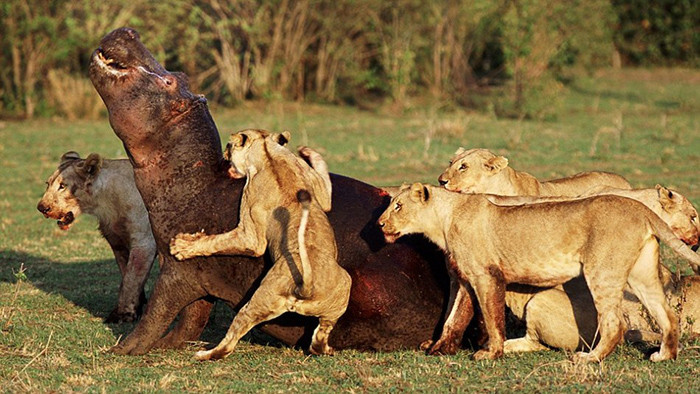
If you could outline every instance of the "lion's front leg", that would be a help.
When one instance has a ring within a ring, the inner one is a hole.
[[[469,278],[472,284],[484,316],[484,320],[489,337],[488,348],[477,351],[474,355],[474,360],[493,359],[501,357],[504,351],[505,329],[505,280],[501,271],[497,266],[490,266],[487,273],[481,273]]]
[[[266,246],[264,232],[240,226],[233,230],[220,234],[208,235],[203,232],[193,233],[181,233],[176,235],[170,242],[170,251],[176,259],[182,260],[198,256],[208,256],[216,254],[235,255],[243,255],[256,257],[260,256],[264,253]]]
[[[471,297],[469,284],[460,280],[457,273],[450,270],[450,298],[448,306],[448,315],[443,326],[441,337],[433,344],[429,341],[422,344],[421,348],[429,348],[428,353],[432,355],[449,354],[455,354],[460,347],[462,338],[466,329],[474,314],[474,310]]]

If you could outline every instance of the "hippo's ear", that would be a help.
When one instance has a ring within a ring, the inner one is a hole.
[[[68,151],[61,156],[59,165],[63,165],[63,164],[71,161],[78,160],[80,159],[80,155],[77,152],[73,151]]]
[[[484,162],[484,168],[489,172],[495,174],[499,172],[508,166],[508,159],[502,156],[496,156],[489,159]]]
[[[411,199],[417,202],[426,203],[429,198],[429,192],[428,187],[420,183],[413,183],[411,187],[410,195]]]
[[[273,140],[279,144],[279,145],[284,146],[289,142],[291,137],[291,133],[286,130],[281,133],[273,133],[271,136]]]
[[[76,167],[76,172],[80,175],[85,178],[95,178],[101,169],[103,163],[103,159],[99,154],[95,153],[91,153],[85,160]]]

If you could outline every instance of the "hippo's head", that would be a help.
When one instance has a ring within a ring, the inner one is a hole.
[[[111,124],[116,133],[132,154],[140,149],[149,150],[153,148],[148,146],[156,138],[161,146],[169,138],[156,133],[166,133],[171,129],[170,125],[178,124],[194,108],[205,104],[206,100],[201,96],[194,95],[189,91],[186,76],[181,73],[171,73],[159,64],[141,42],[137,32],[129,28],[120,28],[109,33],[101,40],[100,45],[93,53],[89,69],[91,80],[104,102],[109,112]]]

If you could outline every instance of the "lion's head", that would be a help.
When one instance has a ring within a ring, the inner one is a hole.
[[[453,191],[469,193],[488,193],[489,191],[486,185],[491,178],[499,173],[508,166],[508,161],[505,157],[496,155],[485,149],[475,149],[465,150],[460,147],[455,153],[447,169],[440,175],[438,180],[440,184],[448,190]]]
[[[101,168],[103,160],[100,155],[92,153],[85,159],[81,159],[78,153],[70,151],[62,155],[58,169],[48,178],[46,190],[36,208],[46,217],[56,219],[59,227],[64,230],[69,229],[73,222],[82,212],[90,199],[91,187]]]
[[[392,199],[388,207],[380,217],[378,223],[384,234],[387,243],[392,243],[402,236],[414,233],[423,232],[423,222],[432,192],[431,190],[432,186],[426,185],[419,183],[415,183],[410,186],[406,185],[401,186],[400,190]]]
[[[692,245],[697,244],[700,238],[700,221],[697,210],[693,206],[687,198],[680,194],[664,187],[660,185],[656,185],[656,189],[658,194],[658,200],[661,206],[661,211],[659,215],[671,228],[676,236],[687,244]]]
[[[277,146],[281,147],[287,144],[290,138],[290,134],[287,130],[282,133],[271,133],[264,130],[249,129],[231,134],[229,141],[225,149],[224,156],[230,163],[229,175],[233,178],[238,179],[245,177],[251,168],[259,168],[258,160],[262,157],[266,147],[266,140],[274,143],[267,148]]]

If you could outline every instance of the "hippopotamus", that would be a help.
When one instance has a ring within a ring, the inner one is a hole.
[[[169,242],[177,234],[203,230],[211,234],[227,232],[237,226],[240,196],[245,181],[228,177],[229,164],[223,158],[219,133],[203,96],[190,92],[185,74],[168,71],[158,63],[142,43],[137,32],[129,28],[120,28],[106,35],[92,55],[89,68],[91,80],[108,110],[111,127],[120,139],[133,166],[135,182],[147,208],[157,247],[161,269],[145,312],[133,331],[111,350],[119,354],[142,354],[156,347],[177,347],[200,336],[207,322],[214,300],[223,300],[236,310],[247,301],[271,265],[266,259],[237,256],[209,256],[178,261],[169,253]],[[376,221],[388,204],[391,196],[380,189],[348,177],[332,174],[332,209],[328,214],[338,244],[338,262],[351,274],[352,286],[348,309],[331,334],[329,342],[333,348],[386,351],[415,347],[439,334],[444,312],[447,308],[449,281],[442,254],[424,239],[415,237],[396,244],[386,244]],[[312,329],[318,324],[314,319],[289,313],[258,327],[266,333],[289,345],[308,346]],[[463,309],[468,322],[472,305],[468,300]],[[447,347],[450,353],[462,337],[450,341]],[[179,314],[178,322],[166,333],[170,325]],[[461,334],[463,326],[454,330]]]

